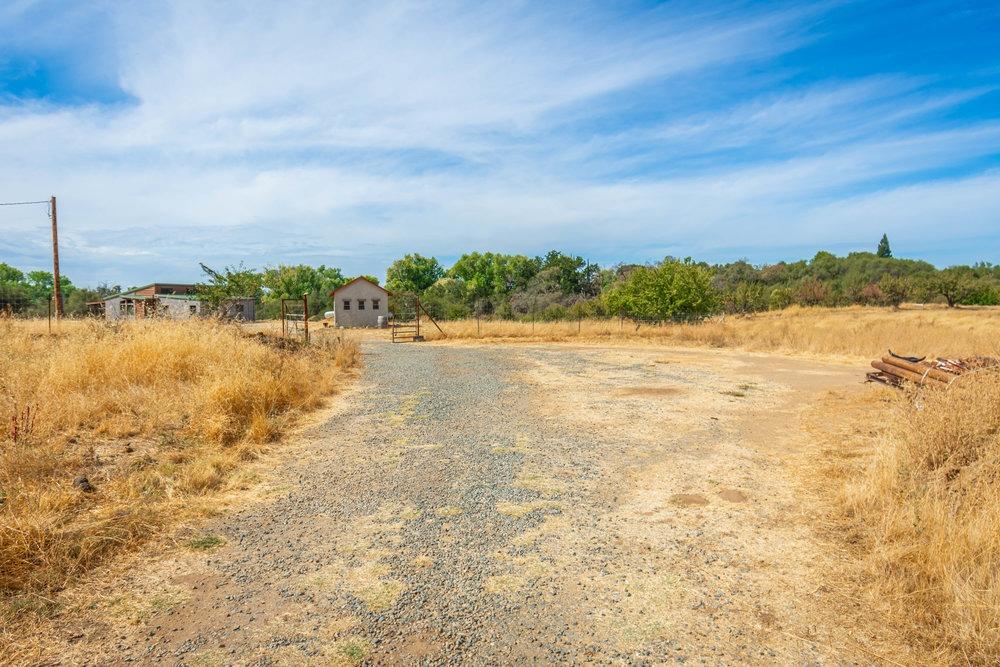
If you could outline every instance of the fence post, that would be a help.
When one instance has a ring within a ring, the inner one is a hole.
[[[307,345],[309,343],[308,312],[308,302],[307,293],[303,293],[303,311],[304,333],[304,340]]]

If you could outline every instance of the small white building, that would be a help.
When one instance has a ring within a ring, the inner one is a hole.
[[[363,277],[358,277],[330,293],[334,303],[335,325],[343,327],[378,327],[378,317],[383,316],[387,322],[389,314],[388,307],[389,292],[378,285]]]

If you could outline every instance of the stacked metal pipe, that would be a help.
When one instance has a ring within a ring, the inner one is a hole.
[[[989,357],[971,357],[959,359],[940,358],[928,360],[924,357],[919,358],[898,355],[889,350],[889,354],[871,362],[871,366],[876,370],[867,374],[868,381],[873,381],[901,388],[907,381],[920,386],[945,387],[963,374],[976,370],[1000,366],[1000,361]]]

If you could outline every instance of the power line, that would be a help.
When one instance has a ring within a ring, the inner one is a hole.
[[[22,205],[45,204],[49,204],[51,200],[42,200],[40,201],[11,202],[1,203],[0,202],[0,206],[11,206]]]

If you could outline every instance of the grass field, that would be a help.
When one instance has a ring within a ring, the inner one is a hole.
[[[442,328],[450,339],[517,340],[549,342],[566,341],[669,345],[732,347],[750,350],[866,357],[876,357],[889,348],[908,354],[958,356],[995,351],[1000,345],[1000,309],[905,308],[898,311],[886,308],[809,308],[793,307],[782,311],[767,312],[745,317],[728,316],[690,324],[636,325],[627,320],[588,320],[569,322],[538,323],[509,321],[471,320],[440,322]],[[443,338],[433,326],[426,326],[426,335],[430,340]]]
[[[116,553],[134,548],[157,531],[202,510],[211,494],[240,484],[244,465],[293,426],[298,416],[322,405],[326,396],[336,393],[361,358],[355,342],[333,340],[306,348],[247,334],[237,327],[207,322],[138,321],[111,327],[102,322],[62,322],[50,336],[45,322],[0,321],[0,533],[0,625],[8,625],[25,612],[44,605],[47,593],[64,587],[76,577]]]
[[[894,396],[884,409],[868,418],[881,422],[875,441],[863,444],[872,453],[864,470],[847,479],[842,500],[847,519],[843,535],[849,548],[859,554],[866,580],[873,584],[876,604],[884,604],[887,619],[913,643],[924,648],[931,663],[996,665],[1000,658],[1000,423],[1000,372],[986,372],[954,384],[950,389]]]

